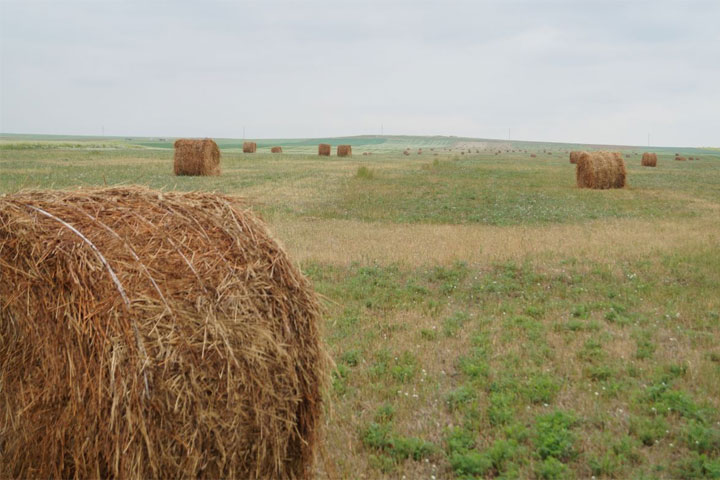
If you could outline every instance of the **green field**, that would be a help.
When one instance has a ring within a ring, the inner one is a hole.
[[[353,144],[353,158],[317,157],[317,140],[258,140],[258,154],[242,154],[242,140],[220,139],[223,174],[219,177],[173,177],[171,139],[18,136],[0,135],[0,194],[24,189],[139,184],[161,189],[218,191],[246,197],[325,299],[325,338],[335,362],[326,417],[325,445],[318,462],[319,478],[527,478],[550,479],[575,478],[665,479],[720,478],[720,150],[649,148],[659,154],[658,168],[640,167],[642,148],[616,147],[626,158],[629,186],[621,191],[578,190],[567,150],[602,147],[444,137],[355,137],[325,140],[332,144]],[[674,153],[698,158],[692,161],[674,162]],[[269,154],[272,145],[283,145],[284,154]]]

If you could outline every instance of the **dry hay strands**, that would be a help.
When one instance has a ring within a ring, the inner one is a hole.
[[[331,154],[331,145],[322,143],[318,145],[318,155],[323,156],[330,156]]]
[[[688,159],[684,158],[686,157],[680,156],[679,155],[675,157],[675,160],[678,161],[685,161]]]
[[[275,146],[271,148],[271,153],[281,153],[283,152],[282,147],[278,146]]]
[[[243,142],[243,153],[255,153],[257,149],[257,145],[256,142],[255,142],[245,141],[247,142]]]
[[[642,166],[655,167],[657,166],[657,154],[653,153],[646,152],[642,154],[641,164]]]
[[[174,174],[184,176],[184,175],[195,176],[213,176],[220,175],[220,151],[216,143],[211,139],[179,139],[174,142]]]
[[[338,145],[337,148],[337,156],[339,157],[343,157],[352,156],[352,150],[351,145]]]
[[[623,188],[626,183],[626,170],[624,161],[621,155],[615,152],[581,152],[576,165],[576,176],[577,186],[581,188],[605,189],[614,188]]]
[[[579,157],[582,152],[580,151],[571,151],[569,155],[569,160],[571,164],[577,164],[577,161]]]
[[[256,216],[238,199],[207,193],[163,193],[137,187],[71,191],[34,191],[0,196],[0,405],[0,478],[311,478],[313,469],[328,362],[319,329],[319,303],[310,285]]]

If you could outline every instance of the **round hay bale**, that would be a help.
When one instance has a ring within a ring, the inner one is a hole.
[[[614,188],[623,188],[626,183],[626,170],[624,161],[619,153],[613,152],[581,152],[576,165],[576,176],[577,186],[581,188],[605,189]]]
[[[535,158],[538,156],[535,154],[531,154],[530,156],[531,158]]]
[[[404,155],[409,156],[410,154],[411,153],[407,150],[404,150],[403,153]]]
[[[212,139],[207,138],[205,139],[179,139],[174,142],[174,174],[180,176],[215,176],[220,175],[220,152],[218,146]]]
[[[281,153],[283,152],[282,147],[278,146],[275,146],[271,148],[271,153]]]
[[[205,193],[158,192],[142,188],[126,187],[75,191],[36,191],[0,196],[0,406],[0,478],[309,478],[312,473],[327,362],[319,331],[319,305],[312,288],[258,218],[235,198]]]
[[[656,167],[657,165],[657,155],[654,153],[645,152],[642,156],[641,163],[642,166]]]
[[[322,143],[318,145],[318,155],[321,156],[329,156],[331,153],[331,145]]]
[[[339,157],[343,157],[352,156],[352,149],[350,145],[338,145],[337,150],[337,156]]]
[[[245,141],[247,142],[243,142],[243,153],[255,153],[257,149],[257,145],[256,142],[255,142]]]
[[[580,151],[571,151],[569,155],[569,160],[571,164],[577,164],[577,160],[582,152]]]
[[[676,156],[675,159],[677,161],[686,161],[687,159],[685,157],[681,156]]]

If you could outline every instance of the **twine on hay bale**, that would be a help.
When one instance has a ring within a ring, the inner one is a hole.
[[[580,151],[571,151],[569,155],[569,160],[571,164],[577,164],[577,161],[579,157],[582,152]]]
[[[329,156],[331,153],[331,145],[322,143],[318,145],[318,155],[323,156]]]
[[[215,176],[220,175],[220,152],[218,146],[212,139],[207,138],[205,139],[179,139],[174,142],[174,174],[181,176]]]
[[[338,145],[337,148],[337,156],[340,157],[352,156],[352,149],[350,145]]]
[[[576,176],[577,186],[581,188],[605,189],[614,188],[623,188],[626,183],[626,170],[624,161],[619,153],[613,152],[581,152],[576,165]]]
[[[278,146],[275,146],[271,148],[271,153],[281,153],[283,152],[282,147]]]
[[[657,155],[654,153],[645,152],[642,156],[641,163],[642,166],[656,167],[657,165]]]
[[[0,405],[0,478],[168,478],[191,477],[222,478],[311,478],[320,425],[321,399],[328,363],[319,332],[319,305],[312,288],[258,218],[239,200],[216,194],[161,192],[132,187],[73,191],[32,191],[0,196]]]
[[[247,142],[243,142],[243,153],[255,153],[257,149],[257,145],[256,142],[255,142],[245,141]]]

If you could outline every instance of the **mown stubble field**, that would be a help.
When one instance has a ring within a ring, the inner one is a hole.
[[[134,183],[167,189],[220,191],[246,197],[310,278],[325,301],[325,338],[337,366],[329,389],[324,448],[319,463],[320,478],[720,478],[720,155],[711,151],[691,152],[698,160],[676,163],[670,150],[660,152],[657,168],[640,167],[640,150],[627,150],[629,188],[609,192],[576,189],[573,168],[559,146],[547,146],[554,154],[505,152],[497,156],[490,148],[463,155],[441,143],[409,156],[371,144],[372,156],[360,156],[363,146],[354,146],[354,158],[320,158],[299,147],[291,154],[243,154],[232,148],[223,150],[222,177],[172,177],[172,150],[117,142],[104,144],[19,143],[8,141],[0,144],[0,193],[27,188],[68,188]]]

